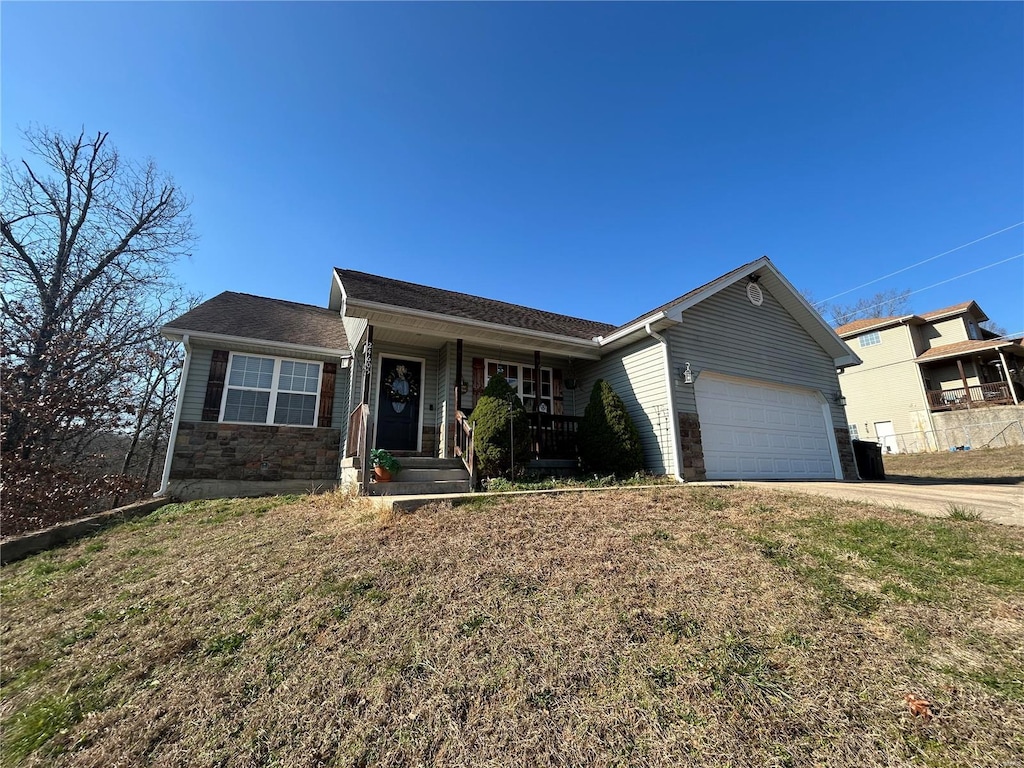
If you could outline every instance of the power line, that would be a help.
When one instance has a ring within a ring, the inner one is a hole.
[[[1020,258],[1024,256],[1024,252],[1007,258],[941,281],[925,287],[910,291],[905,294],[907,296],[913,295],[929,289],[943,285],[976,273],[1008,262]],[[834,322],[840,322],[846,318],[859,313],[869,311],[885,305],[889,302],[881,302],[873,306],[858,308],[856,312],[852,312],[839,317],[833,316]]]
[[[1024,220],[959,246],[895,271],[882,277],[877,278],[855,287],[836,294],[819,302],[815,303],[816,308],[832,300],[917,267],[942,257],[1020,226],[1024,225]]]

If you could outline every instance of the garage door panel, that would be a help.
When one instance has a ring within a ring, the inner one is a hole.
[[[797,388],[770,385],[752,380],[744,381],[705,373],[698,377],[695,387],[707,475],[709,479],[778,478],[836,478],[836,472],[830,435],[830,423],[826,418],[822,401],[811,392]]]

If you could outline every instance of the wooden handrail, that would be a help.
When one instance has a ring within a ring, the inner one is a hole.
[[[461,410],[457,410],[455,416],[456,427],[455,432],[455,439],[453,447],[453,453],[456,457],[461,458],[470,476],[471,488],[476,488],[478,476],[477,464],[475,458],[475,445],[474,440],[475,426]]]
[[[369,405],[360,403],[350,414],[346,439],[345,457],[358,459],[360,480],[359,482],[360,492],[365,493],[368,487],[370,471],[370,465],[368,445],[372,445],[372,440],[369,435],[370,426],[369,413]]]

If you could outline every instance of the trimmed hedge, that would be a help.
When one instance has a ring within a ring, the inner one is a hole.
[[[529,460],[530,439],[527,415],[523,404],[503,375],[496,375],[491,378],[472,413],[472,418],[475,423],[474,440],[477,460],[481,475],[487,478],[510,474],[513,457],[517,466],[524,466]],[[514,448],[514,458],[510,453]]]
[[[621,477],[630,476],[642,470],[644,465],[642,448],[638,431],[630,418],[623,402],[606,381],[599,379],[594,385],[584,416],[579,425],[578,438],[581,459],[586,470],[601,473],[610,473]]]

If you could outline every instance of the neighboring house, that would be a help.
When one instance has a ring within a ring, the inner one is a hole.
[[[1021,402],[1024,353],[1020,338],[1003,338],[980,327],[988,318],[975,301],[971,301],[926,313],[856,320],[835,329],[863,360],[863,364],[839,375],[853,438],[878,441],[886,452],[913,452],[948,448],[950,443],[966,439],[959,432],[952,441],[942,435],[954,422],[942,415],[950,412],[987,409],[997,406],[1017,406]],[[987,410],[972,420],[974,424],[1002,423],[994,420],[993,411]],[[965,417],[961,415],[954,423],[962,423]]]
[[[605,378],[623,400],[642,437],[646,469],[681,479],[856,478],[836,370],[861,362],[766,257],[750,263],[620,326],[575,318],[499,301],[343,269],[334,270],[328,309],[233,293],[221,294],[162,328],[165,336],[185,342],[187,352],[162,491],[183,497],[306,490],[333,485],[341,479],[360,479],[369,446],[398,451],[417,480],[429,480],[426,461],[448,459],[435,470],[451,480],[453,455],[466,457],[472,410],[490,377],[502,372],[529,410],[532,452],[521,459],[535,467],[559,468],[576,464],[575,432],[595,380]]]

